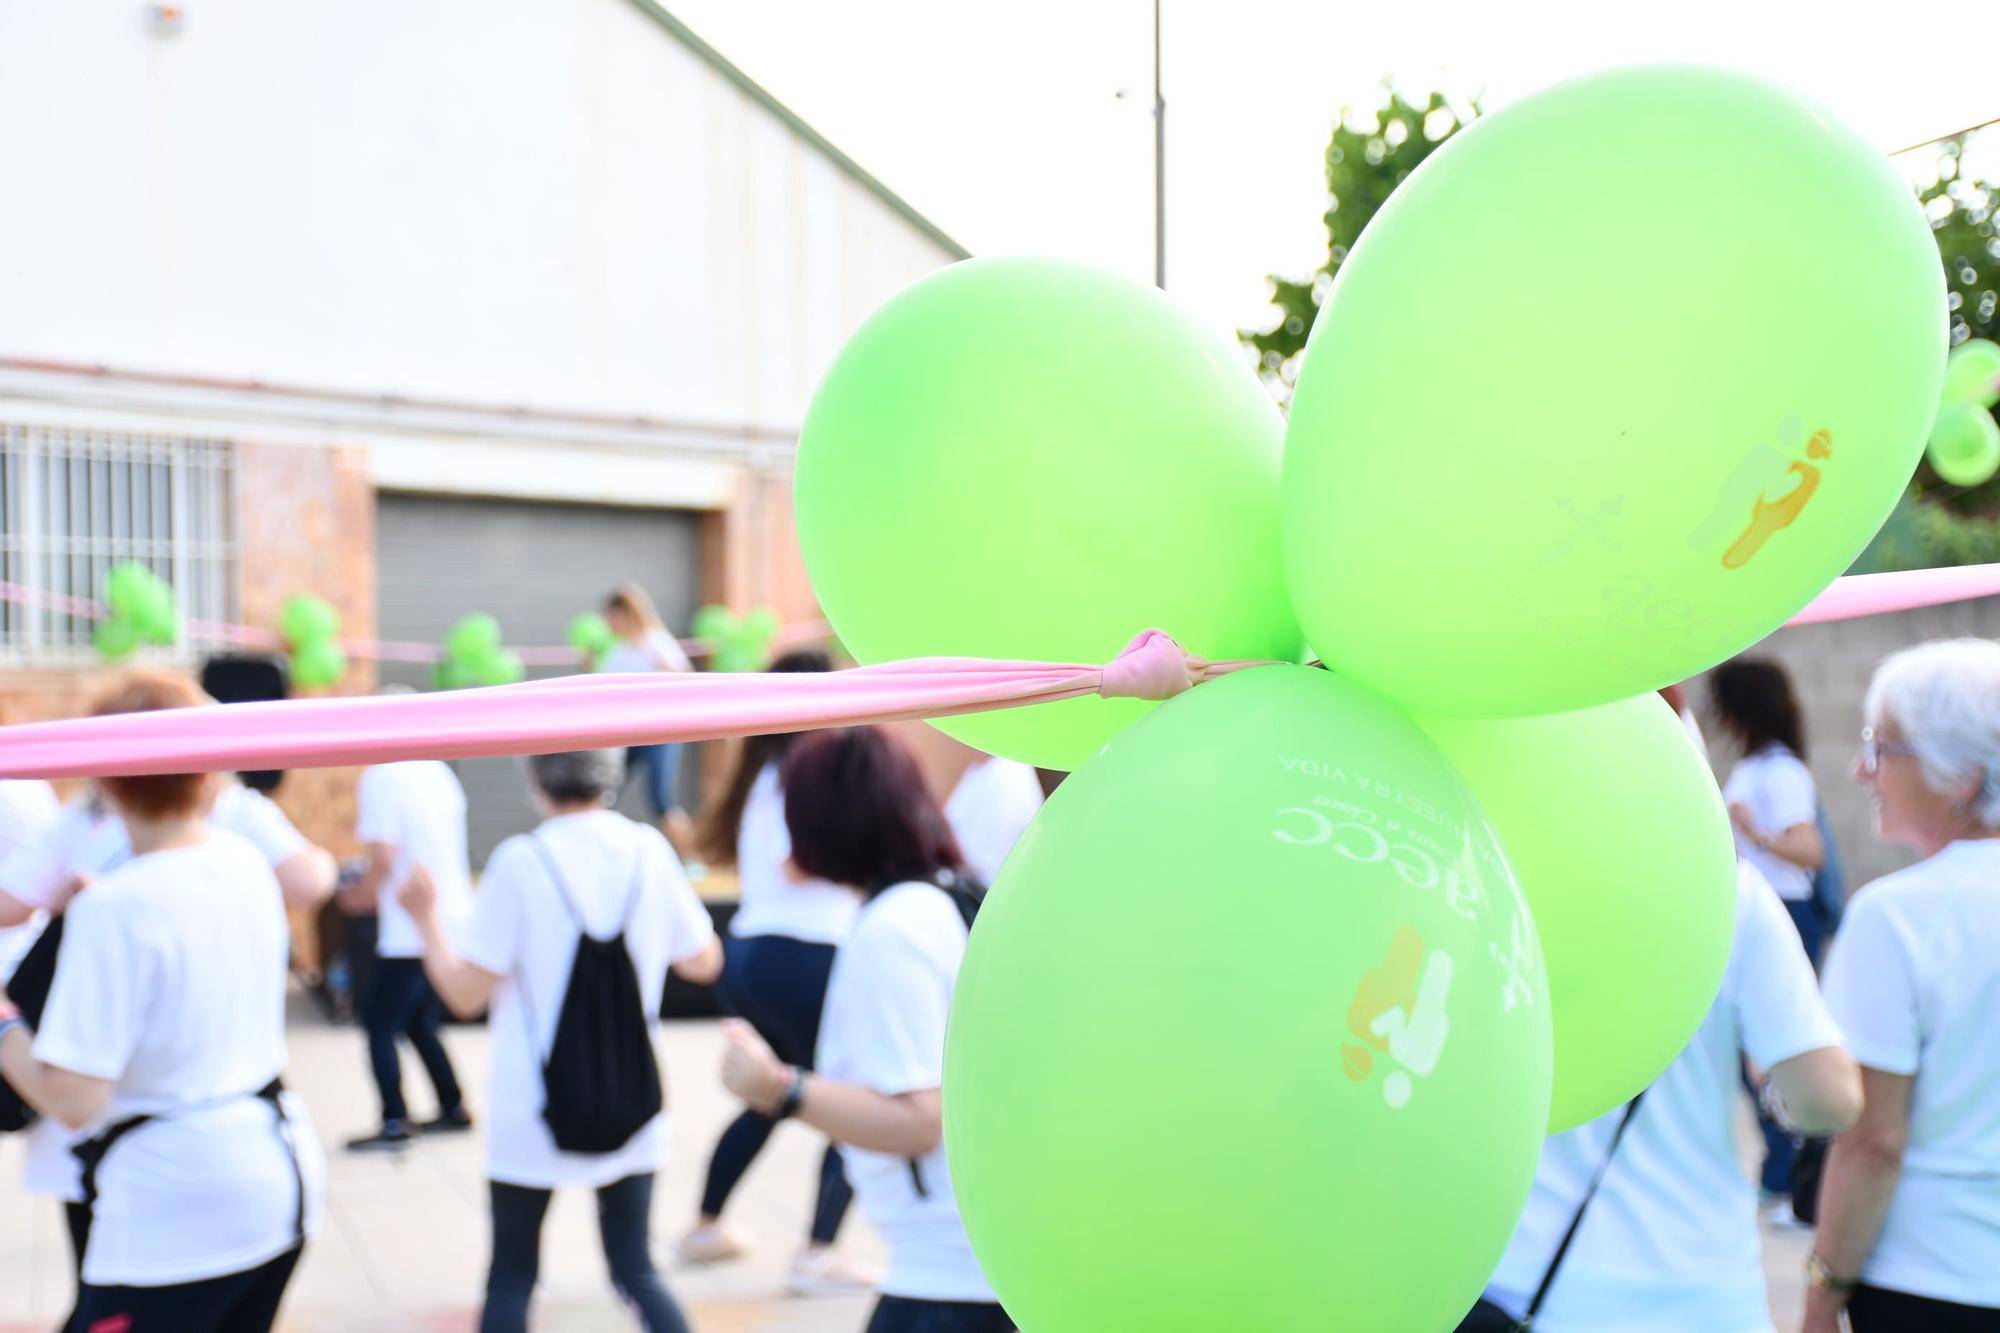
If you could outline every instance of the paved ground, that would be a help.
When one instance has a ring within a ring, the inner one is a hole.
[[[484,1188],[477,1137],[436,1140],[395,1157],[342,1154],[337,1141],[368,1128],[375,1110],[358,1031],[329,1027],[304,1009],[293,1016],[291,1084],[303,1094],[331,1151],[328,1226],[310,1248],[291,1290],[283,1327],[290,1333],[455,1333],[474,1328],[486,1254]],[[792,1299],[782,1293],[782,1274],[805,1227],[820,1149],[810,1130],[782,1126],[731,1203],[731,1218],[760,1242],[752,1259],[714,1269],[667,1274],[700,1333],[849,1333],[863,1326],[869,1298]],[[665,1042],[675,1147],[655,1196],[655,1250],[664,1256],[691,1218],[709,1148],[734,1111],[716,1083],[719,1042],[713,1022],[672,1024]],[[19,1192],[18,1142],[0,1137],[0,1333],[52,1328],[70,1300],[66,1247],[55,1206]],[[559,1195],[546,1230],[537,1327],[545,1333],[589,1333],[630,1328],[605,1282],[588,1194]],[[1767,1235],[1767,1267],[1780,1329],[1795,1329],[1806,1236]],[[468,1088],[485,1086],[486,1040],[482,1029],[460,1028],[446,1037]],[[863,1261],[880,1262],[881,1245],[857,1217],[849,1218],[842,1248]],[[423,1075],[408,1061],[414,1106],[427,1115]]]

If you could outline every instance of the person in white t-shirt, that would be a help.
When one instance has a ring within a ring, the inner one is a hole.
[[[90,884],[66,907],[60,961],[38,1032],[31,1039],[16,1017],[0,1017],[0,1072],[42,1115],[89,1136],[76,1146],[91,1216],[78,1303],[69,1327],[143,1333],[207,1329],[269,1329],[306,1240],[316,1230],[323,1165],[304,1107],[282,1089],[288,930],[277,884],[262,854],[246,840],[214,827],[206,817],[220,780],[197,774],[100,779],[99,787],[129,837],[130,857]],[[122,680],[99,714],[191,706],[203,699],[187,680],[162,673],[133,673]]]
[[[1764,1280],[1755,1191],[1740,1169],[1735,1129],[1741,1095],[1739,1071],[1745,1055],[1767,1071],[1767,1098],[1802,1132],[1825,1133],[1852,1124],[1860,1109],[1859,1077],[1818,994],[1814,974],[1779,902],[1754,866],[1739,862],[1733,947],[1716,1000],[1688,1046],[1643,1094],[1614,1152],[1612,1146],[1624,1109],[1547,1140],[1528,1204],[1485,1296],[1514,1319],[1522,1318],[1597,1171],[1610,1160],[1533,1326],[1539,1331],[1587,1333],[1764,1333],[1772,1328]]]
[[[54,790],[47,782],[36,780],[0,780],[0,866],[4,866],[12,856],[22,848],[34,845],[59,816],[61,806]],[[9,977],[40,931],[40,923],[31,912],[12,924],[0,927],[0,983]],[[4,893],[5,880],[0,879],[0,893]]]
[[[542,1114],[546,1099],[542,1069],[555,1036],[581,931],[603,940],[623,934],[648,1022],[656,1021],[668,970],[700,985],[713,981],[722,969],[722,950],[709,917],[662,834],[605,808],[622,783],[622,758],[612,749],[537,756],[529,761],[533,798],[547,818],[533,833],[509,838],[496,849],[482,878],[472,919],[455,947],[431,876],[416,874],[404,889],[405,902],[424,939],[424,965],[451,1011],[468,1018],[491,1006],[492,1063],[486,1168],[491,1190],[493,1238],[481,1333],[524,1331],[538,1271],[540,1230],[554,1188],[579,1185],[597,1190],[605,1257],[618,1292],[650,1333],[684,1333],[686,1322],[649,1258],[648,1223],[653,1177],[666,1158],[667,1129],[664,1111],[613,1152],[591,1155],[559,1151]]]
[[[960,847],[969,872],[982,883],[990,885],[996,879],[1008,853],[1040,809],[1045,797],[1035,768],[1019,761],[983,755],[962,772],[943,808]]]
[[[602,615],[617,640],[598,667],[609,673],[693,672],[694,668],[681,644],[667,629],[650,596],[637,583],[625,583],[613,590],[603,602]],[[636,773],[643,777],[652,814],[673,837],[683,837],[687,818],[679,803],[676,792],[683,746],[678,743],[631,746],[626,750],[627,778]]]
[[[399,899],[403,887],[419,867],[436,883],[441,912],[448,925],[464,921],[472,904],[464,789],[448,765],[434,759],[381,764],[364,770],[357,791],[357,835],[368,853],[367,871],[345,898],[352,909],[373,906],[378,916],[375,967],[361,1005],[372,1070],[383,1107],[380,1130],[348,1141],[349,1151],[404,1148],[418,1133],[463,1132],[473,1123],[441,1035],[443,1008],[424,974],[420,933]],[[408,1038],[433,1085],[439,1111],[433,1120],[413,1124],[404,1098],[397,1038]]]
[[[2000,1330],[2000,1000],[2000,642],[1966,639],[1930,643],[1893,655],[1877,671],[1866,694],[1863,748],[1854,771],[1875,797],[1879,835],[1927,858],[1858,891],[1828,959],[1824,981],[1827,1002],[1862,1068],[1866,1104],[1858,1125],[1834,1141],[1824,1170],[1805,1327],[1808,1333],[1834,1333],[1843,1307],[1855,1332]]]
[[[864,904],[835,960],[819,1040],[816,1071],[785,1063],[747,1022],[726,1020],[723,1082],[749,1106],[780,1119],[794,1116],[838,1141],[861,1209],[888,1246],[891,1259],[867,1333],[1002,1333],[1013,1328],[980,1268],[960,1219],[943,1144],[940,1095],[947,1014],[968,938],[967,918],[951,885],[963,868],[962,856],[913,756],[883,731],[866,727],[811,735],[794,748],[782,772],[793,875],[846,885]]]
[[[1814,783],[1804,762],[1805,740],[1801,712],[1787,672],[1773,661],[1740,657],[1715,668],[1710,676],[1712,702],[1723,731],[1742,753],[1723,786],[1739,856],[1756,866],[1775,890],[1797,929],[1809,959],[1817,967],[1822,955],[1826,923],[1813,889],[1813,873],[1824,863],[1826,848],[1817,820],[1818,802]],[[1767,1148],[1759,1179],[1767,1209],[1778,1224],[1794,1223],[1789,1201],[1791,1177],[1799,1141],[1763,1113],[1759,1122]]]
[[[854,894],[825,881],[795,881],[784,872],[790,853],[779,767],[801,732],[746,737],[725,790],[703,818],[698,848],[711,865],[736,867],[741,902],[733,918],[720,990],[725,1010],[748,1021],[786,1063],[811,1068],[836,947],[846,936],[860,907]],[[698,1265],[736,1258],[747,1252],[749,1242],[721,1222],[728,1199],[776,1127],[774,1118],[747,1107],[722,1133],[710,1158],[697,1220],[676,1248],[681,1262]],[[873,1287],[877,1275],[849,1261],[832,1247],[853,1196],[836,1149],[829,1145],[823,1154],[807,1241],[788,1270],[787,1287],[795,1294],[810,1295]],[[774,673],[822,673],[832,670],[831,658],[820,650],[796,650],[780,656],[768,668]]]

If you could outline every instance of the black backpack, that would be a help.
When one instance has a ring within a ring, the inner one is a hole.
[[[50,919],[6,982],[8,997],[18,1007],[31,1030],[38,1028],[53,982],[65,917],[58,914]],[[0,1133],[20,1132],[31,1126],[39,1116],[4,1079],[0,1077]]]
[[[663,1086],[636,969],[625,940],[632,912],[644,888],[641,856],[618,933],[604,941],[590,936],[554,857],[539,839],[530,838],[579,933],[574,959],[549,1052],[542,1064],[545,1098],[543,1116],[560,1151],[599,1155],[617,1151],[664,1109]],[[521,991],[532,1050],[538,1030],[522,976]]]

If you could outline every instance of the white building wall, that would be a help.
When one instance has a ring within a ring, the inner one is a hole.
[[[182,31],[156,35],[144,6],[105,0],[7,0],[0,20],[0,355],[361,392],[785,430],[796,427],[815,379],[859,321],[897,289],[953,256],[627,0],[188,0]]]

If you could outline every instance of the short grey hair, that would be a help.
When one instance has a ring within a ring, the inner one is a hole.
[[[591,749],[533,756],[528,761],[531,780],[536,788],[551,801],[562,804],[608,800],[616,794],[623,782],[625,766],[623,751],[615,749]]]
[[[1986,829],[2000,827],[2000,642],[1975,638],[1931,641],[1891,655],[1875,670],[1863,708],[1871,726],[1892,720],[1914,752],[1927,785],[1940,794],[1960,789],[1974,779],[1982,783],[1969,811]]]

